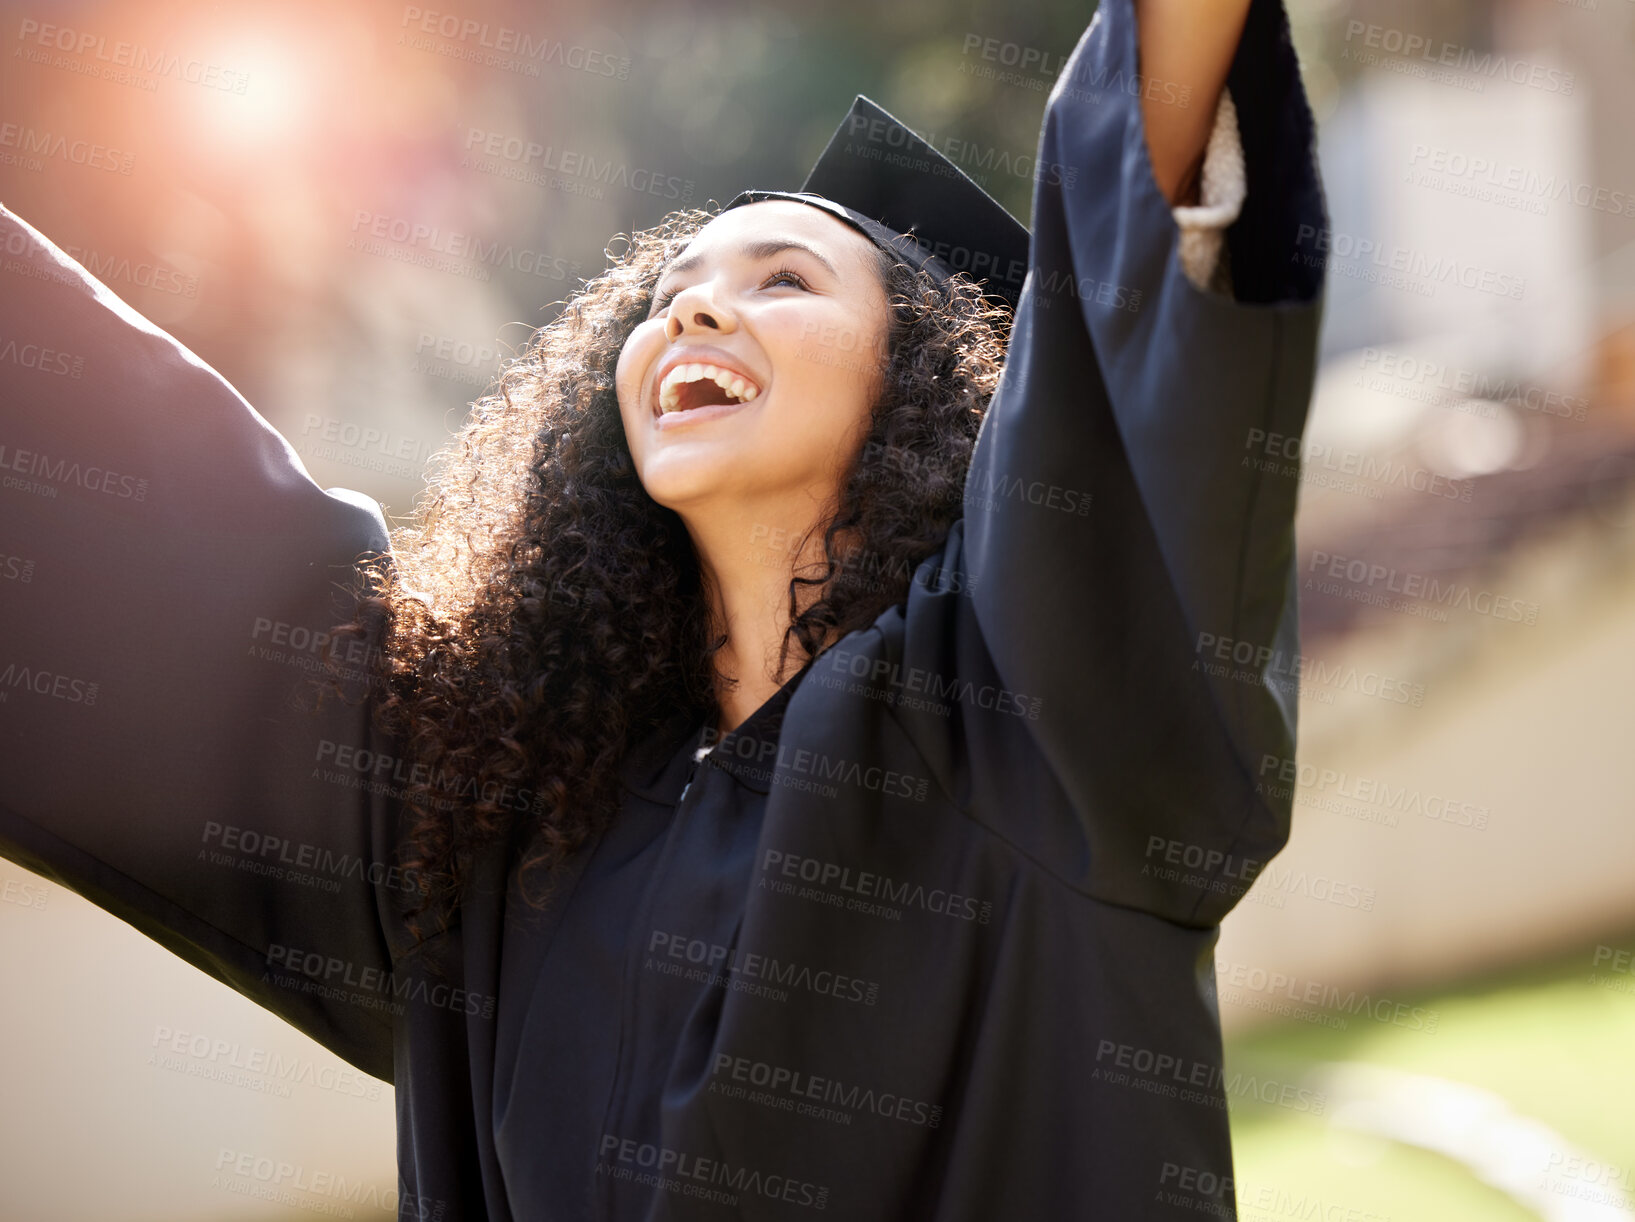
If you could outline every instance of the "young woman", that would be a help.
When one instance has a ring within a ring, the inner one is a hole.
[[[1049,97],[1030,233],[862,98],[802,193],[748,192],[714,216],[690,211],[635,237],[476,406],[414,527],[391,538],[373,501],[313,485],[287,445],[216,375],[8,212],[4,334],[21,354],[5,371],[3,551],[34,563],[4,604],[0,851],[95,901],[397,1090],[402,1216],[421,1218],[1183,1218],[1234,1213],[1212,950],[1221,918],[1288,834],[1294,701],[1228,657],[1294,648],[1293,474],[1261,458],[1266,437],[1299,435],[1311,389],[1323,271],[1303,250],[1326,226],[1311,124],[1280,0],[1105,0]],[[342,698],[299,699],[328,670]],[[957,271],[982,267],[989,300]]]

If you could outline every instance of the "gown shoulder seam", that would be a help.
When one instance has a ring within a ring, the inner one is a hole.
[[[1148,908],[1133,904],[1124,904],[1101,897],[1073,883],[1048,863],[1018,844],[998,828],[961,804],[954,798],[908,727],[888,708],[887,713],[929,773],[948,806],[989,836],[1003,844],[1017,857],[1031,864],[1058,886],[1087,901],[1141,913],[1181,928],[1196,929],[1199,925],[1165,916]],[[1241,827],[1233,833],[1234,844],[1241,837]],[[872,625],[871,631],[880,631]]]

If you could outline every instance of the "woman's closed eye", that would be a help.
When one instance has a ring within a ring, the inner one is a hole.
[[[772,272],[760,286],[762,288],[770,287],[773,283],[781,279],[793,280],[795,286],[805,290],[809,288],[803,277],[793,269],[785,267]],[[656,294],[654,304],[654,315],[667,308],[682,289],[670,289]]]

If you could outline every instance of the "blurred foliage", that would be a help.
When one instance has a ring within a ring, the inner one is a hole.
[[[1633,931],[1547,959],[1532,961],[1441,989],[1391,995],[1393,1001],[1439,1015],[1434,1033],[1353,1016],[1343,1030],[1297,1023],[1264,1026],[1227,1042],[1227,1072],[1258,1082],[1304,1083],[1312,1071],[1333,1063],[1376,1065],[1483,1089],[1503,1098],[1518,1116],[1547,1125],[1563,1143],[1542,1151],[1528,1140],[1513,1139],[1507,1153],[1560,1200],[1561,1217],[1625,1217],[1594,1206],[1629,1190],[1635,1143],[1620,1085],[1635,1078],[1635,977],[1596,967],[1598,949],[1635,942]],[[1439,1154],[1350,1130],[1335,1120],[1344,1102],[1330,1099],[1323,1115],[1268,1104],[1244,1094],[1229,1096],[1239,1200],[1246,1222],[1262,1215],[1248,1207],[1254,1190],[1271,1185],[1288,1199],[1337,1203],[1361,1219],[1438,1219],[1495,1222],[1539,1216],[1480,1180],[1471,1169]],[[1578,1177],[1566,1172],[1565,1142],[1595,1162]]]
[[[356,486],[401,511],[418,487],[421,457],[438,446],[503,356],[603,263],[612,236],[653,224],[671,207],[729,199],[746,186],[795,188],[861,91],[943,147],[1020,219],[1030,215],[1032,157],[1052,76],[1085,29],[1094,5],[1055,1],[1018,8],[998,0],[790,6],[629,0],[591,7],[495,0],[410,4],[379,0],[61,2],[0,2],[0,119],[22,133],[91,141],[130,157],[130,173],[100,171],[59,157],[0,164],[0,200],[65,248],[170,267],[198,286],[187,298],[103,274],[110,287],[216,367],[294,442],[320,484]],[[548,278],[501,263],[484,276],[457,257],[458,274],[411,266],[408,247],[362,255],[350,247],[376,216],[427,226],[445,246],[462,236],[509,244],[573,270]],[[312,442],[331,421],[403,432],[417,465],[399,479],[351,453],[332,465]],[[597,197],[514,175],[577,157],[615,165],[634,182],[658,177],[667,191],[611,184]],[[205,62],[249,82],[242,92],[190,83],[177,72],[146,72],[146,83],[105,79],[123,44],[156,61]],[[428,380],[418,359],[439,342],[489,344],[499,337],[497,356]],[[1012,84],[978,73],[1004,64],[981,53],[986,38],[1045,67]],[[473,169],[488,136],[550,150],[528,161]],[[496,49],[522,36],[553,49],[530,64]],[[628,67],[618,75],[572,67],[563,50]]]

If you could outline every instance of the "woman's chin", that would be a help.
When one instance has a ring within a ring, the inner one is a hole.
[[[734,473],[742,471],[743,457],[730,454],[701,452],[705,447],[689,447],[685,453],[680,450],[649,456],[641,475],[643,486],[654,501],[678,512],[694,509],[725,494],[729,486],[735,486]]]

